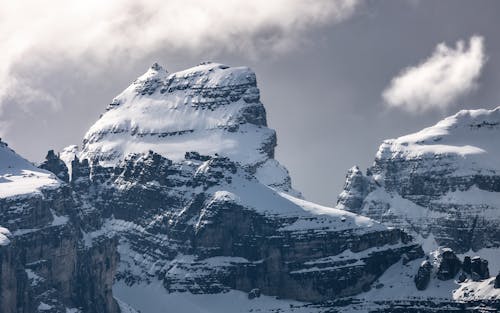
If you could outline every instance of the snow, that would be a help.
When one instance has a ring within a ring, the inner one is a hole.
[[[55,213],[55,212],[51,210],[51,212],[53,216],[53,220],[51,224],[51,226],[58,226],[66,224],[69,220],[69,217],[67,216],[60,216],[56,214]]]
[[[30,280],[31,285],[34,286],[38,285],[40,282],[44,281],[44,278],[36,274],[33,270],[29,269],[25,269],[25,271],[29,280]]]
[[[433,158],[437,155],[443,155],[454,158],[455,166],[460,169],[461,173],[492,172],[500,172],[500,161],[497,157],[500,153],[500,107],[492,110],[481,109],[477,110],[463,110],[454,115],[444,119],[435,125],[424,129],[416,133],[385,141],[380,147],[377,153],[377,159],[410,158]]]
[[[113,287],[113,293],[120,303],[124,301],[132,308],[143,313],[206,313],[210,312],[225,313],[234,313],[257,312],[265,313],[278,312],[312,313],[322,311],[307,303],[300,302],[289,300],[281,300],[268,296],[263,296],[250,300],[246,293],[238,291],[232,290],[226,293],[210,294],[192,294],[188,292],[181,293],[177,292],[173,293],[168,293],[159,281],[155,281],[150,284],[135,284],[132,286],[128,286],[122,281],[117,281]],[[135,312],[130,310],[127,312]]]
[[[281,228],[282,231],[303,231],[317,229],[321,229],[327,231],[338,231],[352,229],[357,230],[363,233],[382,230],[386,229],[386,227],[368,218],[342,210],[319,205],[293,196],[289,194],[267,186],[254,179],[249,179],[243,176],[238,173],[232,177],[232,182],[229,184],[219,185],[208,189],[207,192],[212,194],[211,202],[232,202],[238,204],[262,214],[286,218],[296,218],[296,221]]]
[[[382,215],[376,218],[378,220],[384,220],[384,216],[396,216],[411,225],[416,223],[425,225],[425,221],[448,216],[445,214],[447,213],[437,212],[418,205],[413,202],[402,197],[398,194],[394,192],[388,192],[382,188],[377,188],[366,196],[363,207],[360,214],[367,214],[373,204],[382,203],[387,205],[388,209],[382,212]]]
[[[151,69],[137,80],[114,100],[115,105],[105,113],[90,129],[85,136],[81,157],[91,159],[95,156],[101,156],[101,165],[112,166],[129,153],[142,153],[151,150],[173,160],[182,160],[186,152],[195,150],[201,154],[210,155],[218,154],[229,157],[244,164],[254,164],[265,161],[267,157],[261,150],[262,144],[274,135],[274,131],[261,126],[248,123],[240,124],[241,111],[245,108],[256,105],[256,103],[247,103],[241,98],[236,101],[229,100],[229,96],[223,94],[216,100],[222,103],[213,108],[207,109],[202,106],[213,98],[205,98],[192,90],[202,88],[232,87],[255,83],[255,74],[246,67],[229,67],[215,63],[201,65],[181,72],[168,75],[161,69]],[[149,81],[157,79],[160,86],[152,89],[153,94],[142,94],[137,91]],[[161,88],[168,80],[171,88],[182,84],[183,88],[161,93]],[[240,127],[236,132],[226,130],[227,126]]]
[[[40,303],[37,309],[40,311],[47,311],[52,309],[52,306],[47,304],[43,302],[40,302]]]
[[[441,204],[461,206],[466,206],[471,214],[473,213],[470,207],[474,207],[474,212],[484,218],[491,219],[500,219],[500,192],[492,192],[479,189],[477,186],[473,186],[466,191],[457,191],[449,192],[431,203],[436,204]]]
[[[36,193],[40,193],[42,188],[54,188],[59,186],[60,184],[57,178],[52,173],[38,168],[17,154],[4,143],[0,141],[0,198],[8,198],[16,196],[21,196]]]
[[[273,159],[269,159],[261,165],[258,168],[255,175],[258,180],[264,184],[269,186],[273,186],[281,184],[285,180],[290,176],[286,168],[277,161]]]
[[[9,244],[10,242],[9,236],[10,238],[12,235],[8,229],[0,226],[0,246],[4,246]]]
[[[460,286],[461,287],[453,292],[453,298],[459,300],[487,300],[485,299],[494,300],[500,300],[500,289],[494,288],[494,284],[495,278],[491,277],[492,278],[482,281],[475,282],[473,281],[468,281]]]

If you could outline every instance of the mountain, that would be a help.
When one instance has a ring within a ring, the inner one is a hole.
[[[181,72],[169,74],[156,64],[116,98],[85,136],[81,152],[72,147],[64,149],[60,159],[71,160],[71,184],[83,206],[89,208],[86,213],[94,226],[87,234],[91,237],[98,235],[118,236],[120,259],[114,290],[115,297],[142,311],[161,312],[162,307],[151,307],[151,302],[129,294],[141,294],[140,290],[153,290],[162,297],[189,292],[196,295],[213,294],[217,296],[241,291],[304,301],[318,302],[356,294],[364,290],[389,267],[404,256],[409,259],[420,257],[423,251],[405,233],[397,229],[390,229],[370,219],[344,211],[320,206],[304,200],[292,189],[288,172],[274,158],[275,132],[267,127],[264,107],[260,101],[254,72],[245,67],[230,67],[209,62]],[[274,304],[289,306],[289,300]],[[102,221],[93,217],[103,215]]]
[[[38,169],[4,146],[12,161],[4,162],[0,185],[28,179],[0,197],[0,291],[0,312],[101,313],[232,312],[435,312],[435,306],[444,313],[466,308],[470,312],[500,308],[499,278],[491,277],[488,270],[495,271],[495,249],[492,255],[466,259],[457,249],[428,249],[423,235],[394,220],[381,220],[365,210],[370,194],[377,192],[393,195],[374,174],[364,175],[356,168],[350,171],[346,188],[336,209],[305,201],[292,187],[288,171],[273,157],[277,141],[275,131],[267,127],[265,110],[260,100],[255,74],[247,67],[231,67],[214,63],[205,63],[184,71],[170,74],[156,63],[114,99],[84,137],[82,147],[69,146],[58,154],[50,151]],[[401,199],[419,208],[423,206],[398,195]],[[390,211],[393,203],[383,206]]]
[[[495,277],[500,270],[500,107],[492,110],[464,110],[416,133],[384,141],[376,154],[375,161],[365,174],[357,167],[351,168],[348,172],[344,189],[338,198],[337,208],[366,216],[379,221],[388,226],[403,229],[420,242],[429,259],[434,261],[432,277],[439,277],[439,263],[444,252],[452,259],[454,254],[463,259],[456,262],[457,266],[445,280],[454,278],[460,281],[444,283],[437,280],[431,281],[428,290],[419,292],[420,296],[427,299],[435,297],[457,300],[470,299],[499,299],[499,290],[493,288]],[[381,291],[364,296],[380,299],[396,299],[400,301],[416,297],[411,291],[389,296]],[[412,284],[412,279],[403,284],[401,278],[405,276],[403,271],[386,278],[394,285],[407,290],[405,286]],[[476,264],[481,264],[483,274],[471,272],[468,266],[475,255]],[[480,281],[484,278],[482,285],[469,285],[474,281]],[[419,264],[414,264],[413,273],[419,268]]]
[[[195,151],[203,155],[227,157],[245,167],[261,181],[268,185],[290,191],[291,183],[288,173],[274,158],[274,149],[277,143],[275,131],[267,127],[266,111],[260,100],[260,93],[257,86],[255,73],[246,67],[234,67],[208,62],[180,72],[170,74],[156,63],[112,101],[107,110],[85,135],[80,158],[88,159],[91,163],[97,161],[100,165],[112,167],[130,153],[144,153],[151,150],[174,161],[183,160],[186,152]]]
[[[465,110],[443,120],[435,125],[414,134],[384,141],[377,152],[373,166],[368,169],[366,176],[356,167],[349,171],[344,190],[339,197],[337,207],[368,216],[390,225],[405,229],[416,235],[420,235],[431,246],[446,246],[462,253],[471,250],[476,251],[486,248],[498,248],[500,244],[500,107],[493,110]]]
[[[115,252],[116,241],[112,238],[101,236],[91,243],[85,244],[81,232],[81,221],[79,217],[79,208],[73,201],[70,188],[50,172],[36,167],[10,149],[5,142],[0,142],[0,312],[80,312],[119,312],[119,308],[111,293],[113,277],[118,258]],[[56,156],[49,153],[48,157],[54,160]]]

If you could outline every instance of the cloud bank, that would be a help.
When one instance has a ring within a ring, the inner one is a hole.
[[[45,90],[44,86],[51,83],[44,80],[47,72],[60,71],[63,63],[91,74],[101,72],[110,63],[127,65],[132,61],[159,50],[175,53],[198,53],[202,51],[222,51],[257,55],[263,52],[279,53],[287,51],[299,43],[305,32],[312,28],[341,21],[351,16],[359,0],[254,0],[250,1],[216,0],[150,0],[146,1],[128,0],[88,0],[84,1],[70,0],[52,0],[49,7],[44,1],[17,0],[3,2],[0,11],[0,112],[5,103],[14,103],[26,111],[30,111],[30,105],[35,103],[53,108],[61,106],[59,95]]]
[[[388,106],[399,108],[411,112],[421,112],[436,109],[444,109],[454,104],[458,98],[466,94],[477,87],[477,82],[486,59],[484,51],[483,37],[474,36],[469,39],[468,48],[463,41],[458,41],[454,47],[449,47],[444,43],[438,44],[430,57],[419,64],[405,69],[391,81],[390,85],[383,91],[382,96]]]

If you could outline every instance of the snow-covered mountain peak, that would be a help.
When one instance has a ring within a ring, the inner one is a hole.
[[[490,110],[483,109],[473,110],[463,110],[452,116],[446,118],[434,125],[412,134],[384,141],[377,152],[376,159],[381,160],[404,158],[415,159],[432,159],[436,156],[444,156],[456,158],[459,166],[463,170],[479,170],[483,168],[490,170],[500,170],[500,163],[497,158],[500,150],[500,107]]]
[[[384,141],[377,152],[374,164],[367,171],[367,176],[352,168],[348,173],[344,189],[338,199],[338,207],[349,211],[368,216],[392,226],[403,228],[425,239],[423,245],[432,248],[437,244],[462,252],[500,246],[498,225],[500,224],[500,107],[495,109],[464,110],[444,119],[432,126],[415,133]]]
[[[42,188],[49,188],[56,187],[61,184],[54,174],[38,168],[9,148],[8,145],[0,140],[0,198],[7,198],[35,193],[39,193]]]
[[[274,160],[274,149],[276,145],[276,135],[274,130],[267,128],[266,112],[260,100],[260,93],[257,85],[255,73],[247,67],[231,67],[217,63],[203,63],[198,66],[174,73],[169,73],[156,63],[112,101],[107,110],[85,135],[80,159],[89,159],[91,165],[96,161],[103,166],[114,166],[130,153],[146,153],[151,150],[174,161],[183,160],[186,152],[195,151],[202,155],[227,157],[249,169],[251,173],[263,179],[267,185],[286,190],[290,190],[290,181],[287,170]]]

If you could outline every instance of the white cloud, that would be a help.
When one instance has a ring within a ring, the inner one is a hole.
[[[463,41],[458,41],[455,47],[449,47],[444,43],[438,44],[430,57],[418,65],[406,68],[396,77],[392,79],[391,83],[384,91],[382,95],[388,106],[400,108],[412,112],[421,112],[434,109],[443,109],[454,104],[459,97],[464,95],[477,87],[477,82],[486,59],[484,52],[483,37],[475,36],[470,38],[468,48]]]
[[[160,49],[173,53],[196,53],[202,51],[226,51],[248,54],[258,54],[262,52],[285,52],[298,43],[306,31],[312,28],[341,21],[352,15],[359,0],[155,0],[142,1],[134,0],[54,0],[49,2],[32,0],[3,1],[0,10],[0,108],[7,98],[14,98],[29,102],[38,100],[54,107],[58,106],[55,95],[44,93],[43,86],[44,82],[36,79],[40,73],[53,70],[63,61],[89,72],[98,72],[110,62],[127,65],[132,60],[140,58]]]

